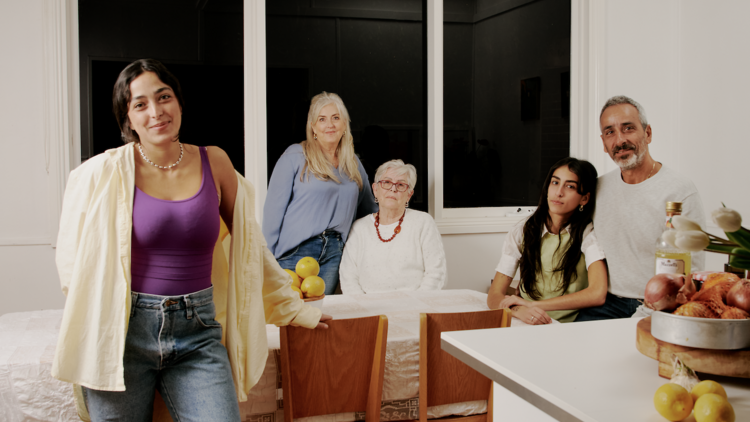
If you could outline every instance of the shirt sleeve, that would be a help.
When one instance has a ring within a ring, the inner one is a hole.
[[[80,244],[88,209],[94,189],[94,178],[90,173],[82,174],[85,169],[79,168],[70,173],[67,183],[62,206],[59,229],[57,238],[55,258],[61,285],[62,292],[67,296],[74,269],[76,258]]]
[[[425,223],[420,238],[421,243],[424,269],[424,274],[421,283],[417,290],[439,290],[443,288],[445,284],[447,273],[445,254],[439,231],[436,224],[430,215],[425,215]]]
[[[683,215],[695,222],[705,229],[706,227],[706,220],[702,200],[696,189],[694,192],[683,199]],[[694,273],[705,269],[705,251],[691,252],[691,272]]]
[[[365,294],[359,282],[358,255],[360,251],[360,231],[358,225],[355,223],[352,228],[344,249],[339,269],[339,277],[341,288],[343,294]]]
[[[378,211],[378,206],[375,202],[370,182],[367,174],[360,161],[358,159],[358,169],[362,178],[363,186],[358,195],[358,205],[356,214],[354,218],[355,221],[360,218]]]
[[[594,262],[605,259],[605,255],[602,248],[599,244],[594,231],[593,223],[589,223],[584,232],[581,247],[581,251],[584,255],[587,269]]]
[[[264,204],[263,217],[262,232],[271,253],[275,255],[285,214],[291,199],[294,183],[294,179],[297,175],[293,163],[293,155],[284,153],[279,159],[275,166],[269,183],[267,196]]]
[[[496,268],[496,272],[498,272],[512,278],[515,276],[521,256],[521,247],[523,235],[523,228],[527,220],[526,218],[515,225],[508,233],[503,245],[501,258]]]

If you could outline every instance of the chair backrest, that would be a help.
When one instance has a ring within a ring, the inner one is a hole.
[[[350,412],[366,411],[366,421],[378,421],[380,416],[388,323],[386,315],[328,321],[328,330],[285,326],[280,328],[283,401],[285,421],[290,422],[295,418]]]
[[[485,311],[456,313],[422,313],[420,317],[420,374],[419,378],[420,420],[427,420],[427,407],[432,406],[478,400],[488,400],[488,413],[491,412],[491,381],[453,356],[442,350],[440,334],[445,331],[458,331],[491,328],[510,327],[511,312],[506,309]]]

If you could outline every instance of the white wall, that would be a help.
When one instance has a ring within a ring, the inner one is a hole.
[[[718,2],[702,0],[607,0],[604,4],[605,19],[603,56],[598,59],[600,75],[603,84],[598,107],[610,96],[622,94],[633,97],[645,107],[653,132],[653,141],[650,148],[653,158],[691,178],[701,194],[707,216],[723,202],[750,219],[750,191],[745,170],[750,156],[750,144],[745,127],[750,120],[750,78],[747,70],[750,66],[747,43],[750,38],[750,27],[744,21],[750,14],[750,2],[743,0],[729,0]],[[448,261],[448,288],[469,288],[486,292],[486,280],[493,275],[505,234],[474,234],[470,235],[444,235],[443,239]],[[726,255],[707,253],[706,268],[721,271]],[[600,172],[612,170],[615,166],[602,150],[606,165]],[[724,235],[709,219],[708,232]],[[600,144],[600,139],[588,140]]]
[[[11,312],[44,309],[62,308],[64,301],[54,263],[54,250],[50,244],[54,236],[49,221],[52,197],[50,193],[50,169],[54,159],[51,146],[45,136],[43,122],[45,113],[43,43],[43,0],[21,0],[0,2],[0,52],[3,62],[0,72],[0,150],[0,204],[0,283],[3,293],[0,297],[0,315]]]
[[[658,160],[689,176],[701,192],[707,213],[724,202],[750,218],[750,198],[743,173],[750,149],[744,129],[750,104],[750,79],[746,75],[750,60],[746,53],[750,30],[743,20],[750,12],[750,3],[743,0],[726,0],[719,2],[704,0],[605,0],[604,56],[597,58],[603,87],[600,100],[619,93],[632,96],[644,105],[654,132],[651,154]],[[0,314],[35,309],[61,308],[64,303],[54,265],[54,251],[49,245],[27,246],[7,246],[11,243],[42,243],[51,237],[47,214],[50,207],[42,119],[43,113],[42,0],[0,2],[0,52],[6,65],[0,68],[0,95],[4,100],[0,105],[0,145],[3,149],[0,159],[0,199],[0,276],[4,293],[0,298]],[[494,271],[505,234],[443,235],[449,270],[448,288],[469,288],[485,292]],[[725,260],[717,254],[709,254],[708,267],[716,270]],[[615,168],[607,159],[607,169]]]

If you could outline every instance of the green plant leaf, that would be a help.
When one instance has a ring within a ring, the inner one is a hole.
[[[733,253],[734,249],[737,249],[737,246],[733,245],[727,245],[717,244],[711,243],[705,250],[712,252],[728,254]]]
[[[743,230],[739,230],[734,232],[724,232],[730,240],[736,243],[743,248],[750,251],[750,233]]]
[[[750,270],[750,257],[732,255],[729,259],[729,264],[733,267],[744,269],[746,270]]]

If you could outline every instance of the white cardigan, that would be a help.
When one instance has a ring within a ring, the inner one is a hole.
[[[56,257],[62,288],[67,297],[51,375],[60,380],[100,390],[125,391],[123,357],[130,307],[132,207],[135,183],[133,146],[128,144],[95,156],[71,172],[64,197]],[[254,187],[238,174],[238,189],[234,210],[230,253],[227,261],[220,237],[214,250],[212,281],[217,320],[221,323],[238,399],[246,402],[248,392],[261,376],[267,360],[266,323],[298,325],[314,329],[321,316],[320,311],[305,304],[291,288],[291,278],[279,266],[267,247],[255,218]]]
[[[434,221],[429,214],[407,208],[401,228],[401,232],[390,242],[383,242],[378,238],[374,225],[374,216],[369,215],[357,220],[352,227],[343,254],[339,272],[342,292],[346,294],[368,293],[401,290],[439,290],[444,286],[446,279],[446,261],[440,234]],[[398,223],[385,226],[381,225],[379,229],[382,239],[387,239],[391,237]]]

